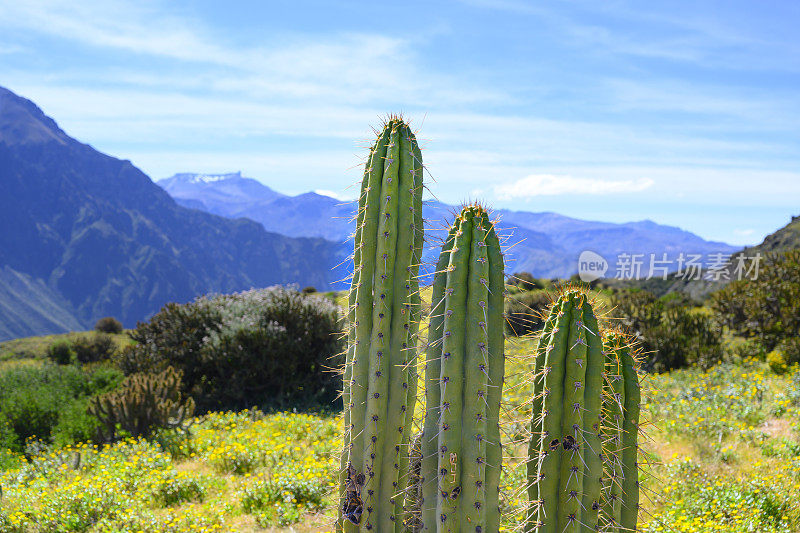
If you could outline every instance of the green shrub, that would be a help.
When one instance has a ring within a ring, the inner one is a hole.
[[[75,366],[59,366],[48,364],[41,366],[17,366],[0,370],[0,418],[4,419],[15,436],[11,448],[20,452],[26,440],[35,437],[50,442],[58,435],[59,442],[67,442],[69,434],[75,437],[86,436],[82,429],[91,424],[74,404],[94,394],[101,393],[115,386],[123,378],[119,371],[106,368],[86,372]]]
[[[47,349],[46,356],[53,362],[58,365],[66,365],[72,363],[75,359],[76,355],[71,343],[66,340],[58,340],[50,345]]]
[[[506,320],[505,322],[506,332],[511,335],[520,336],[537,332],[544,326],[544,313],[551,302],[550,296],[544,291],[532,292],[515,294],[508,297],[505,304],[505,312]]]
[[[720,362],[723,354],[721,330],[716,323],[707,316],[696,312],[690,306],[684,305],[689,302],[680,297],[656,298],[653,294],[646,291],[621,291],[612,296],[612,304],[615,316],[622,318],[622,322],[635,334],[642,345],[644,357],[643,368],[648,371],[662,372],[694,365],[706,369]]]
[[[772,350],[784,340],[800,336],[800,249],[780,254],[768,254],[762,263],[757,279],[745,279],[731,282],[728,286],[712,295],[712,306],[717,320],[739,336],[756,339],[768,351]]]
[[[97,321],[94,327],[95,330],[102,333],[113,334],[117,334],[122,333],[123,329],[122,323],[113,317],[104,317]]]
[[[79,336],[72,342],[72,347],[76,355],[76,359],[83,364],[91,363],[110,360],[113,356],[117,349],[117,345],[112,336],[106,333],[101,333],[97,332],[92,335]]]
[[[140,323],[130,336],[138,343],[125,349],[117,359],[125,372],[160,371],[168,365],[183,371],[183,391],[194,398],[200,411],[217,410],[237,410],[256,405],[263,407],[328,407],[337,399],[341,378],[329,370],[338,367],[342,348],[338,307],[327,299],[314,294],[306,295],[294,289],[275,287],[230,295],[199,299],[186,305],[168,304],[147,323]]]
[[[800,338],[796,337],[790,337],[782,340],[777,346],[777,348],[783,355],[787,365],[792,365],[796,363],[800,363]]]

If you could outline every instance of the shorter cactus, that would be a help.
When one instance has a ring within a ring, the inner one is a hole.
[[[603,478],[603,500],[600,520],[606,531],[615,533],[636,530],[639,507],[639,482],[638,443],[641,388],[638,373],[640,366],[635,345],[629,336],[619,331],[610,331],[604,333],[603,346],[605,357],[605,379],[603,395],[604,414],[602,428],[604,445]]]
[[[526,522],[525,531],[562,532],[596,531],[599,522],[598,512],[601,504],[602,450],[600,430],[603,359],[601,337],[593,307],[586,294],[579,289],[567,288],[552,306],[542,331],[535,359],[535,381],[528,468],[528,489],[531,505]]]
[[[128,376],[117,389],[90,400],[89,412],[101,422],[100,435],[105,441],[113,441],[117,436],[118,427],[134,437],[148,437],[158,428],[185,430],[189,427],[187,422],[193,414],[195,405],[192,398],[181,399],[181,373],[170,366],[163,371],[155,374],[139,373]]]

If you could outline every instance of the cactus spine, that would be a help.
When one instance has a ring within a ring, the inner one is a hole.
[[[423,531],[454,532],[489,532],[499,530],[499,481],[502,456],[499,429],[499,412],[504,370],[503,296],[504,288],[503,261],[498,238],[485,210],[480,205],[464,207],[454,222],[441,252],[434,281],[431,317],[426,355],[426,417],[423,431],[421,476],[423,488],[422,513]]]
[[[606,355],[606,381],[603,401],[605,414],[602,429],[605,441],[602,518],[607,532],[636,531],[639,506],[639,488],[638,443],[640,400],[640,388],[635,351],[626,335],[612,330],[604,336],[604,351]]]
[[[553,532],[594,531],[598,529],[598,515],[602,472],[600,425],[603,360],[601,338],[592,306],[583,292],[576,290],[566,290],[554,304],[546,321],[535,363],[537,368],[532,426],[532,449],[538,448],[538,453],[528,458],[529,498],[535,505],[529,510],[526,531]]]
[[[418,273],[423,239],[422,206],[422,159],[415,137],[406,122],[393,116],[385,124],[370,152],[362,183],[355,238],[354,271],[350,292],[348,343],[344,373],[345,441],[341,463],[338,531],[402,531],[403,496],[407,482],[408,444],[416,395],[416,337],[419,314]]]

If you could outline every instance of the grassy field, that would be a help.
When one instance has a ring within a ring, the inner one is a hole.
[[[125,441],[103,449],[86,444],[59,449],[44,448],[32,459],[18,458],[16,465],[0,473],[0,532],[122,531],[139,532],[220,531],[330,531],[335,509],[332,493],[337,464],[341,421],[336,415],[246,412],[218,413],[195,419],[189,440]],[[645,531],[791,532],[800,530],[800,442],[797,424],[800,419],[800,373],[775,375],[762,362],[742,361],[705,371],[685,370],[647,378],[643,415],[649,419],[643,462],[651,463],[640,475],[646,495],[640,519]],[[519,456],[529,414],[529,357],[536,341],[512,339],[507,342],[509,358],[505,396],[506,470],[504,474],[506,529],[512,529],[524,500],[519,493],[524,473],[515,456]]]

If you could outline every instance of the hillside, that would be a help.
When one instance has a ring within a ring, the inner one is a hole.
[[[329,270],[348,253],[341,245],[318,238],[292,238],[265,231],[261,225],[246,219],[233,220],[182,207],[129,161],[108,156],[68,136],[32,102],[0,87],[0,228],[0,338],[49,333],[89,326],[102,316],[116,316],[129,328],[170,301],[186,301],[206,292],[229,292],[281,283],[297,283],[325,289],[342,273]]]
[[[591,250],[605,257],[613,268],[619,254],[666,254],[673,259],[681,252],[706,254],[716,252],[732,253],[737,249],[724,243],[707,241],[685,230],[648,221],[631,222],[622,224],[581,220],[549,212],[529,212],[498,209],[492,213],[499,219],[500,233],[508,237],[507,245],[513,245],[509,252],[509,270],[514,271],[529,271],[539,278],[568,277],[577,271],[577,261],[581,251]],[[181,204],[229,217],[246,217],[261,223],[267,230],[295,237],[305,236],[322,237],[339,242],[347,240],[353,230],[351,219],[355,205],[312,192],[293,196],[283,195],[251,178],[242,177],[241,173],[211,175],[184,173],[157,182]],[[428,246],[424,257],[429,260],[434,256],[443,227],[450,223],[457,208],[437,201],[426,201],[424,213],[428,226]]]
[[[712,281],[704,279],[696,280],[688,280],[672,275],[666,279],[638,280],[604,280],[603,285],[611,287],[633,287],[645,289],[659,296],[673,292],[682,292],[697,301],[702,301],[712,293],[722,288],[734,278],[733,271],[739,257],[744,256],[750,265],[750,259],[760,254],[764,256],[771,253],[780,253],[800,248],[800,216],[794,216],[788,224],[769,235],[759,244],[751,247],[747,247],[732,254],[730,258],[728,267],[720,274],[718,280]]]

